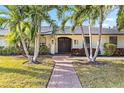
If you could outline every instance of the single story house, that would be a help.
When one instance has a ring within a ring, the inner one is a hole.
[[[70,31],[70,27],[69,26],[65,27],[64,31],[63,31],[59,29],[54,33],[56,34],[52,34],[52,29],[48,26],[43,26],[41,32],[41,45],[46,45],[50,50],[49,52],[52,54],[56,54],[71,53],[73,49],[80,49],[84,48],[83,42],[81,34],[82,33],[80,27],[75,27],[77,28],[73,31]],[[100,49],[100,53],[101,55],[104,54],[104,46],[103,48],[104,43],[113,43],[117,45],[117,48],[124,48],[124,32],[123,30],[119,32],[116,28],[103,28],[101,40]],[[92,40],[93,40],[92,42],[93,48],[96,48],[97,43],[98,39],[98,34],[99,28],[97,27],[93,27],[91,28],[92,34]],[[4,31],[0,31],[0,45],[7,45],[4,39],[4,36],[7,32],[7,30],[5,30],[1,29]],[[85,35],[87,45],[89,48],[89,43],[88,28],[87,26],[83,26],[83,28]]]

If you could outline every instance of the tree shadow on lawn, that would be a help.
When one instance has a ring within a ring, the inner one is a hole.
[[[105,61],[97,61],[96,63],[92,63],[85,61],[80,62],[78,61],[74,61],[73,64],[75,65],[82,66],[80,65],[85,66],[86,64],[86,66],[90,65],[89,66],[97,67],[106,66],[110,66],[114,67],[118,69],[120,69],[124,68],[124,63],[122,62],[120,63],[108,61],[103,60]]]
[[[45,69],[32,67],[28,67],[28,68],[34,70],[32,71],[37,71],[46,72],[51,69]],[[51,67],[52,69],[52,66]]]
[[[86,61],[82,62],[78,61],[80,62],[76,61],[74,61],[73,64],[74,64],[87,65],[97,65],[102,66],[103,65],[107,65],[108,63],[103,61],[91,62]]]
[[[22,69],[8,68],[6,68],[0,67],[0,72],[9,73],[15,73],[24,75],[28,75],[32,77],[34,77],[38,79],[38,78],[42,78],[43,75],[41,74],[49,74],[46,72],[50,69],[40,69],[41,72],[35,72],[37,71],[35,70],[39,71],[37,70],[39,69],[31,69],[34,71],[30,71]]]
[[[46,57],[43,56],[43,57],[38,58],[36,63],[35,62],[34,65],[36,64],[37,65],[38,64],[43,64],[48,65],[46,64],[47,62],[49,66],[50,65],[52,64],[51,61],[54,62],[50,56]],[[33,65],[33,64],[27,63],[30,61],[27,60],[22,63],[23,64]]]

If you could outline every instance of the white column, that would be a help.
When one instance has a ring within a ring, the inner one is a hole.
[[[55,54],[55,41],[53,39],[51,42],[51,54]]]

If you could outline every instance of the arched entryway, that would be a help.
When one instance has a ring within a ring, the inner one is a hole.
[[[65,37],[61,37],[59,38],[58,39],[58,53],[70,53],[71,51],[71,46],[72,40],[69,38]]]

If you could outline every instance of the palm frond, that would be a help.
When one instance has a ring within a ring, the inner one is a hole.
[[[61,27],[60,27],[63,31],[66,23],[68,23],[66,22],[70,20],[71,16],[66,16],[63,20],[61,24]]]
[[[116,22],[117,22],[117,26],[119,31],[123,29],[124,27],[124,6],[119,6],[119,10],[117,15],[118,15]]]

